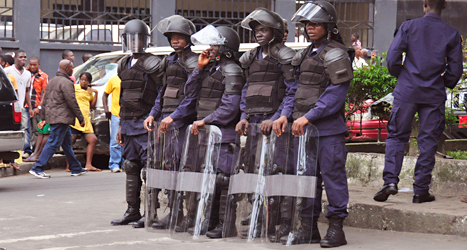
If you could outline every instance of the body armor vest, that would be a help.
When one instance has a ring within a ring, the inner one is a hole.
[[[247,80],[248,84],[246,95],[246,104],[245,113],[249,115],[260,114],[266,115],[275,113],[285,96],[286,85],[285,87],[283,73],[278,66],[279,61],[268,56],[261,60],[255,59],[251,64],[248,70],[248,76]]]
[[[154,103],[158,93],[158,91],[162,84],[162,80],[161,77],[153,77],[147,74],[135,64],[130,68],[123,68],[119,74],[121,80],[120,113],[120,117],[123,119],[128,119],[139,118],[149,113]]]
[[[324,57],[327,52],[333,48],[344,48],[344,45],[331,40],[331,42],[317,54],[312,57],[308,56],[313,48],[310,46],[304,50],[301,64],[299,69],[300,75],[298,79],[299,84],[295,96],[295,101],[294,110],[292,116],[294,120],[299,118],[306,114],[309,110],[313,108],[321,95],[323,94],[330,79],[326,71],[324,64]]]
[[[202,79],[202,84],[198,99],[197,106],[197,120],[202,120],[203,119],[212,113],[218,108],[221,103],[221,100],[224,93],[225,87],[222,82],[224,78],[219,68],[217,71],[210,75],[210,71],[206,71],[206,74],[203,74]]]
[[[189,52],[182,57],[179,61],[171,65],[168,65],[166,69],[166,84],[162,102],[162,113],[172,113],[181,103],[185,96],[184,90],[185,84],[188,78],[187,70],[182,66],[188,57],[197,56],[197,54],[193,52]]]

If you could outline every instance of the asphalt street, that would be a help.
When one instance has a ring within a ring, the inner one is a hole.
[[[203,237],[199,242],[171,238],[168,234],[148,232],[143,229],[134,229],[130,226],[111,226],[110,221],[121,216],[126,208],[124,189],[125,173],[114,174],[107,171],[91,173],[78,177],[72,177],[62,169],[56,169],[47,172],[53,175],[51,179],[39,179],[27,174],[19,176],[0,178],[0,248],[11,250],[20,249],[37,249],[58,250],[81,249],[98,249],[107,250],[133,249],[137,250],[156,249],[164,250],[187,249],[270,249],[320,249],[319,245],[310,245],[294,247],[286,247],[278,245],[268,246],[264,244],[249,244],[233,240],[209,240]],[[423,234],[370,230],[355,228],[345,227],[348,245],[337,249],[412,249],[416,250],[439,249],[467,249],[467,238],[445,235]],[[320,231],[323,236],[327,228],[325,224],[320,224]]]

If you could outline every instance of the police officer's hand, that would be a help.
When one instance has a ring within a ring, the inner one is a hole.
[[[203,69],[210,61],[210,50],[212,49],[207,49],[201,53],[198,58],[198,66],[197,64],[198,69]]]
[[[261,124],[260,129],[262,134],[268,136],[270,135],[273,124],[273,120],[269,119],[268,120],[264,120]]]
[[[195,121],[192,126],[191,131],[194,135],[198,135],[199,132],[198,127],[203,127],[205,125],[205,121],[203,120],[198,120],[200,121]]]
[[[82,122],[80,122],[80,126],[83,127],[85,127],[86,122],[85,122],[84,118]]]
[[[309,120],[303,116],[294,121],[294,122],[292,126],[292,134],[296,136],[300,136],[305,134],[304,133],[303,127],[309,123]]]
[[[287,118],[286,116],[282,116],[273,122],[273,126],[272,128],[275,134],[279,137],[282,133],[283,132],[285,132],[285,129],[288,123]]]
[[[165,118],[161,121],[160,127],[160,131],[164,133],[168,132],[169,123],[170,125],[173,121],[173,119],[169,116]]]
[[[144,123],[144,128],[148,131],[150,132],[153,131],[154,127],[153,122],[154,124],[154,118],[153,116],[149,116],[144,120],[143,125]]]
[[[243,119],[239,121],[236,126],[235,131],[241,136],[246,134],[247,132],[247,130],[249,123],[246,119]]]
[[[121,126],[119,126],[119,127],[116,138],[117,142],[120,146],[124,146],[124,140],[121,134]]]

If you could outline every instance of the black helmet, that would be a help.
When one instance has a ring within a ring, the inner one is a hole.
[[[219,26],[221,27],[216,27],[217,31],[224,37],[226,38],[226,43],[220,47],[219,52],[225,54],[229,52],[233,53],[234,52],[238,52],[240,44],[240,38],[237,32],[231,28],[229,27],[223,26]]]
[[[189,20],[179,15],[173,15],[171,16],[161,20],[157,25],[156,27],[162,34],[168,38],[169,43],[170,45],[170,37],[171,33],[176,33],[185,35],[187,37],[186,41],[190,44],[191,43],[190,38],[190,36],[196,32],[196,28],[194,24]]]
[[[283,38],[285,30],[285,26],[282,17],[278,14],[274,12],[264,8],[257,8],[246,17],[242,20],[241,25],[244,29],[254,30],[254,24],[257,23],[273,29],[274,31],[274,39],[280,42]]]
[[[337,16],[336,11],[333,5],[326,1],[314,1],[312,2],[308,2],[301,6],[299,10],[296,12],[292,18],[292,22],[305,24],[309,22],[325,24],[325,27],[328,32],[328,39],[333,39],[338,41],[342,43],[342,39],[339,34],[339,31],[336,24],[337,22]],[[307,32],[305,32],[306,35],[309,39]]]
[[[125,25],[123,32],[121,36],[122,38],[122,46],[123,52],[143,53],[148,46],[149,42],[150,35],[149,28],[142,20],[136,19],[128,21]]]
[[[326,1],[315,1],[313,2],[308,2],[301,6],[299,10],[296,12],[292,18],[292,22],[296,22],[308,23],[306,22],[320,23],[337,24],[337,16],[336,11],[333,5]]]

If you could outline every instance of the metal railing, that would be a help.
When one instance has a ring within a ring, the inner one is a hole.
[[[243,19],[255,9],[259,7],[263,7],[268,9],[272,9],[274,4],[274,0],[176,0],[176,14],[181,15],[190,20],[195,24],[198,31],[209,24],[216,26],[227,26],[232,28],[238,32],[241,42],[255,42],[251,32],[241,27],[240,24]]]
[[[139,19],[144,21],[151,27],[150,0],[134,0],[130,1],[118,0],[84,0],[80,1],[72,0],[41,0],[41,22],[40,27],[41,31],[41,41],[75,43],[108,44],[119,44],[121,40],[120,36],[127,21],[133,19]]]
[[[14,40],[15,37],[13,21],[13,12],[14,0],[0,0],[0,40]]]
[[[362,47],[369,48],[373,48],[374,44],[374,22],[375,0],[331,0],[330,2],[335,6],[338,17],[337,25],[344,42],[347,46],[351,46],[351,34],[357,33],[362,44]],[[303,36],[304,32],[303,27],[297,26],[297,32],[296,36]],[[296,1],[297,10],[305,1]]]

